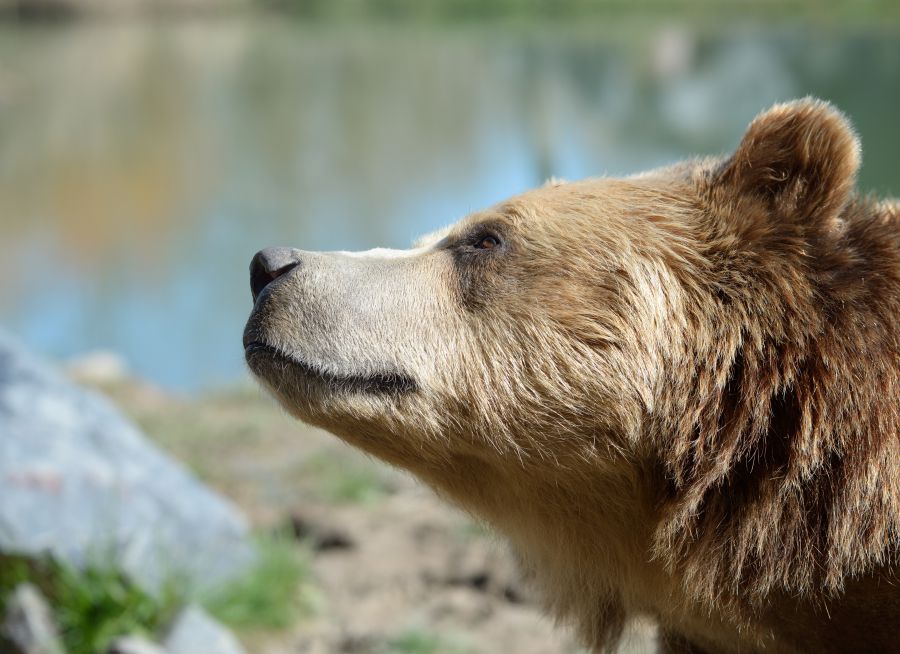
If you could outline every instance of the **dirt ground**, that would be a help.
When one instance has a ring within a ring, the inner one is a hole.
[[[331,653],[390,654],[574,654],[581,651],[567,630],[555,627],[538,609],[528,588],[522,582],[507,548],[485,528],[442,501],[411,478],[366,457],[327,434],[295,422],[253,387],[189,399],[173,397],[141,384],[119,382],[102,389],[143,427],[147,434],[243,509],[256,530],[289,530],[310,553],[312,607],[292,627],[278,632],[240,634],[252,654]],[[622,651],[651,652],[652,638],[648,628],[638,628]]]

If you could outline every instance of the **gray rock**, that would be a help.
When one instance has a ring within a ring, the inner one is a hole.
[[[137,583],[152,592],[174,575],[195,590],[204,591],[244,571],[254,558],[245,521],[231,504],[202,485],[194,476],[155,447],[102,396],[76,386],[51,367],[27,353],[0,330],[0,498],[0,551],[33,555],[48,553],[74,564],[112,560]]]
[[[144,638],[137,636],[126,636],[124,637],[116,638],[110,645],[107,650],[107,654],[169,654],[158,645]]]
[[[64,654],[64,649],[58,635],[58,630],[47,602],[36,587],[30,584],[21,584],[12,593],[7,602],[3,622],[0,626],[0,649],[5,652],[9,651],[13,654]]]
[[[245,651],[232,633],[197,606],[190,606],[183,609],[173,624],[163,643],[169,654],[244,654]]]

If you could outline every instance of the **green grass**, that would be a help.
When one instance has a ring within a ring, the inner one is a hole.
[[[153,596],[134,585],[117,568],[101,563],[91,563],[79,569],[49,558],[35,560],[22,557],[0,557],[0,605],[4,604],[14,588],[22,583],[29,582],[38,587],[45,596],[53,609],[63,643],[68,654],[104,654],[113,638],[128,634],[152,635],[174,616],[179,604],[179,598],[173,588],[166,587],[159,595]]]
[[[388,641],[387,646],[387,654],[466,654],[472,650],[457,639],[444,636],[431,632],[418,629],[411,629]]]
[[[836,0],[826,3],[815,0],[256,0],[264,5],[275,6],[305,18],[364,20],[406,20],[440,22],[473,21],[488,19],[514,19],[544,22],[548,20],[596,19],[605,20],[626,17],[643,16],[682,19],[697,18],[715,21],[726,19],[754,18],[762,20],[805,19],[835,23],[849,21],[870,24],[898,18],[900,11],[895,0]]]
[[[174,616],[181,601],[175,587],[166,587],[159,596],[150,595],[132,583],[113,567],[92,565],[80,570],[56,563],[55,577],[49,599],[53,606],[66,649],[71,654],[99,654],[104,653],[112,640],[123,635],[139,635],[152,636]]]
[[[4,615],[8,598],[11,592],[20,584],[31,581],[33,576],[30,562],[26,559],[14,556],[0,555],[0,616]]]
[[[221,622],[238,629],[283,629],[314,610],[316,598],[309,580],[309,566],[305,549],[286,536],[268,536],[258,539],[258,560],[247,573],[215,592],[199,598],[191,597],[184,585],[173,579],[157,594],[151,594],[138,587],[120,572],[113,557],[76,568],[49,558],[37,560],[19,556],[0,556],[0,616],[12,591],[21,583],[32,583],[41,590],[53,610],[66,651],[70,654],[104,654],[112,640],[122,635],[141,635],[156,638],[182,607],[191,601],[197,601]]]
[[[260,538],[258,542],[258,561],[247,574],[204,598],[202,603],[210,613],[223,622],[238,629],[282,629],[290,626],[301,616],[314,612],[317,599],[309,579],[310,566],[307,552],[287,535],[278,534]]]
[[[355,461],[349,458],[326,454],[318,454],[305,461],[298,472],[306,481],[311,482],[316,493],[325,501],[336,503],[370,504],[378,501],[391,492],[381,472],[376,466],[365,461]]]

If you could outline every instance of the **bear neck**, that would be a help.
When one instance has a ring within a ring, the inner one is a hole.
[[[440,494],[487,523],[508,539],[526,577],[533,583],[548,611],[560,621],[571,625],[586,643],[599,649],[617,641],[629,614],[663,612],[665,606],[685,605],[676,581],[652,557],[653,536],[657,520],[657,494],[651,472],[624,461],[595,461],[606,468],[606,474],[585,477],[583,469],[540,461],[497,462],[493,457],[468,454],[450,456],[439,469],[416,470],[417,474]]]
[[[776,225],[762,231],[759,241],[736,239],[720,221],[699,231],[705,269],[680,271],[691,279],[687,323],[697,326],[670,360],[672,385],[662,393],[650,429],[660,463],[666,471],[660,525],[654,537],[654,552],[669,570],[691,581],[692,592],[711,606],[731,598],[757,604],[774,592],[787,592],[798,596],[835,595],[849,578],[870,574],[900,553],[900,432],[900,345],[896,323],[900,314],[900,221],[896,204],[852,199],[837,220],[821,225]]]

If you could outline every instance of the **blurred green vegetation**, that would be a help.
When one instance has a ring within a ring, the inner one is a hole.
[[[421,629],[410,629],[387,642],[387,654],[467,654],[470,650],[461,638],[448,636]]]
[[[307,550],[288,534],[260,535],[257,540],[257,561],[248,572],[220,588],[201,597],[192,597],[177,578],[170,579],[157,593],[151,594],[133,584],[115,565],[115,557],[99,558],[83,567],[76,568],[50,557],[35,559],[11,555],[0,555],[0,616],[4,613],[9,596],[18,585],[28,582],[37,587],[48,600],[60,629],[61,638],[68,654],[104,654],[113,639],[127,635],[139,635],[151,638],[159,637],[181,608],[195,600],[222,622],[238,630],[285,629],[315,610],[316,594],[311,582]]]
[[[753,18],[765,20],[802,19],[845,25],[849,22],[884,25],[884,21],[900,19],[900,4],[894,0],[836,0],[829,2],[817,0],[187,0],[141,0],[127,5],[118,5],[98,0],[0,0],[0,18],[35,21],[47,21],[77,17],[83,14],[133,13],[151,8],[153,15],[182,14],[238,13],[263,9],[287,13],[303,19],[361,21],[469,22],[503,20],[540,21],[596,19],[608,20],[638,16],[660,19],[681,19],[718,22],[722,20]]]
[[[630,16],[642,16],[666,19],[674,18],[719,20],[753,17],[768,19],[816,19],[832,22],[860,21],[867,22],[900,16],[900,4],[894,0],[839,0],[827,3],[816,0],[257,0],[266,5],[290,12],[302,17],[319,19],[382,20],[410,19],[420,21],[475,21],[489,19],[520,19],[561,20],[590,17],[609,19]]]
[[[3,555],[0,559],[0,615],[11,592],[21,583],[29,582],[38,588],[45,596],[53,609],[63,643],[68,654],[104,654],[113,639],[125,635],[142,635],[151,636],[173,618],[182,600],[175,583],[168,584],[156,595],[152,595],[134,585],[113,565],[101,563],[99,559],[79,569],[49,557],[35,560],[19,556]]]
[[[335,503],[367,504],[377,502],[390,492],[390,488],[382,473],[382,468],[365,460],[357,461],[330,453],[320,453],[310,457],[299,466],[298,477],[312,484],[314,493],[322,500]]]
[[[9,597],[11,591],[20,584],[30,580],[32,576],[28,560],[19,557],[0,554],[0,615],[5,614],[6,607]]]
[[[101,654],[106,651],[111,641],[123,635],[141,635],[151,637],[173,617],[179,605],[179,595],[175,582],[167,584],[158,596],[151,595],[134,585],[115,567],[95,563],[79,569],[53,561],[48,567],[52,573],[47,579],[51,587],[48,598],[53,607],[67,651],[71,654]]]
[[[236,628],[245,630],[268,629],[284,629],[295,623],[298,618],[312,614],[318,602],[317,595],[310,581],[309,553],[297,544],[290,535],[282,533],[261,537],[258,542],[259,559],[250,572],[207,597],[202,603],[213,615],[224,623]]]

